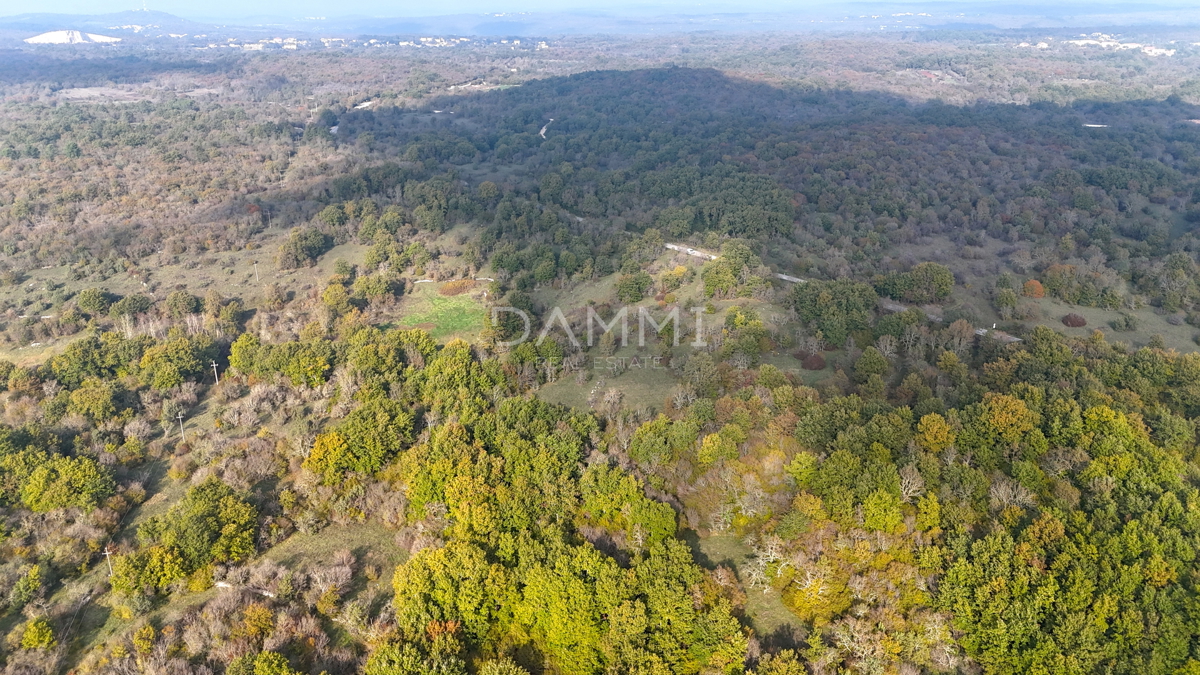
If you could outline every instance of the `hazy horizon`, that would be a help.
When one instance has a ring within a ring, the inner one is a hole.
[[[962,10],[976,7],[981,11],[1006,14],[1077,14],[1161,12],[1195,7],[1192,3],[1171,0],[1135,3],[1070,1],[1044,5],[971,0],[960,2],[796,2],[761,0],[751,3],[722,0],[660,0],[656,2],[625,2],[605,3],[589,0],[564,3],[553,0],[450,0],[435,4],[400,4],[378,0],[347,0],[336,5],[336,9],[322,0],[259,0],[249,3],[232,0],[213,0],[201,6],[185,0],[159,0],[147,3],[144,8],[198,21],[224,21],[275,18],[295,20],[358,17],[397,18],[439,16],[458,14],[491,14],[496,15],[562,12],[595,12],[601,14],[679,14],[746,13],[855,12],[873,8]],[[143,10],[142,4],[136,0],[47,0],[35,2],[6,4],[0,11],[0,18],[31,14],[99,15]]]

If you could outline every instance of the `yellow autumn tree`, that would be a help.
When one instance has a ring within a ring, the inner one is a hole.
[[[346,462],[349,452],[349,446],[344,437],[338,431],[317,435],[310,455],[303,461],[303,468],[322,476],[326,483],[330,483],[339,475],[339,471]]]
[[[932,452],[940,452],[954,443],[957,435],[944,417],[936,413],[931,413],[922,417],[918,424],[916,439],[919,446]]]
[[[991,431],[1006,443],[1015,443],[1019,441],[1034,428],[1035,417],[1033,412],[1029,410],[1024,401],[1008,395],[1000,394],[990,394],[985,397],[985,419],[989,426]]]

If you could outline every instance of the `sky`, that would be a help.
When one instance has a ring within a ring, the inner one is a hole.
[[[678,13],[802,11],[851,4],[826,0],[621,0],[439,0],[435,2],[423,2],[388,0],[202,0],[145,0],[147,8],[191,19],[229,19],[258,16],[274,16],[295,19],[306,17],[327,17],[359,15],[387,17],[423,16],[465,13],[532,12],[575,10],[603,10],[611,12],[663,12]],[[33,13],[101,14],[142,8],[142,0],[0,0],[0,16]],[[1128,11],[1151,7],[1195,5],[1189,0],[1153,0],[1149,2],[1088,2],[1084,0],[1064,0],[1039,6],[1089,7],[1093,9],[1103,5]],[[900,0],[884,0],[871,5],[886,4],[918,8],[949,4],[942,2],[904,2]],[[989,0],[966,0],[952,3],[956,6],[987,5],[998,7],[1001,3]],[[1008,5],[1037,4],[1019,0]]]

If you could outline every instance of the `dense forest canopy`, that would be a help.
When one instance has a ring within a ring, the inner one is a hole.
[[[304,52],[222,59],[13,55],[0,80],[0,653],[4,673],[259,675],[578,674],[1190,673],[1199,670],[1200,423],[1200,100],[1188,48],[1171,57],[988,45],[977,39],[690,38],[671,43],[580,37],[543,51],[449,50],[437,57]]]

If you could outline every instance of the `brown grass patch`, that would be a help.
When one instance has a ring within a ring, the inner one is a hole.
[[[469,279],[459,279],[442,284],[437,292],[444,296],[456,296],[468,291],[476,285],[476,281]]]
[[[806,370],[814,371],[823,370],[826,366],[826,362],[824,358],[817,354],[813,354],[804,359],[801,366]]]

